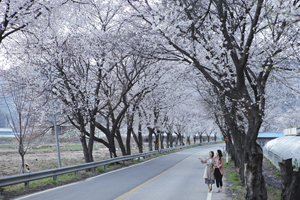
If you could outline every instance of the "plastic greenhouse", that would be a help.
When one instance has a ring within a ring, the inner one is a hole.
[[[267,158],[279,169],[279,164],[277,163],[283,160],[287,159],[292,158],[292,162],[296,167],[300,167],[300,136],[284,136],[270,141],[264,146],[263,151],[264,156]]]

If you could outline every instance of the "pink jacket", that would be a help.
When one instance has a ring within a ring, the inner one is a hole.
[[[219,159],[218,163],[216,163],[217,161],[217,157],[218,156],[214,157],[213,162],[214,167],[218,167],[220,171],[220,172],[222,175],[225,174],[225,171],[223,167],[224,159],[222,156],[221,159]]]

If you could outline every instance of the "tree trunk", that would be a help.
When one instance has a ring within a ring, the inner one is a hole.
[[[158,145],[159,141],[158,134],[155,134],[154,132],[155,138],[154,144],[155,146],[155,150],[158,150]]]
[[[24,154],[20,154],[22,162],[21,169],[22,173],[25,173],[25,164],[24,157],[25,155]]]
[[[182,137],[180,133],[178,134],[179,146],[182,146]]]
[[[138,134],[138,140],[139,142],[138,143],[139,153],[143,153],[143,140],[142,133],[141,124],[139,125]]]
[[[138,143],[139,153],[143,153],[143,144],[142,129],[142,124],[140,120],[139,119],[138,130],[138,141],[139,141]],[[142,118],[141,112],[139,112],[139,118]]]
[[[95,120],[91,120],[90,125],[90,136],[88,142],[88,150],[89,162],[93,162],[94,161],[93,158],[93,146],[94,142],[95,128]]]
[[[164,136],[165,135],[161,134],[161,142],[160,140],[161,149],[164,149]]]
[[[131,135],[132,129],[127,131],[126,144],[126,155],[131,155]]]
[[[187,142],[190,146],[190,136],[188,136],[187,138]]]
[[[256,142],[256,140],[248,140],[249,142],[245,149],[245,170],[244,174],[245,178],[245,183],[247,187],[247,191],[246,198],[248,200],[266,200],[267,198],[267,194],[266,185],[262,172],[262,166],[263,156],[262,149]]]
[[[23,170],[25,169],[24,166],[25,166],[24,159],[25,152],[24,151],[23,140],[22,136],[20,136],[19,143],[19,150],[18,150],[21,157],[21,169],[22,173],[26,172]]]
[[[132,131],[133,137],[138,147],[139,151],[139,153],[143,153],[143,141],[141,127],[139,124],[138,135],[137,137],[135,133],[132,129]]]
[[[170,148],[174,147],[173,146],[173,136],[174,135],[170,134]]]
[[[245,161],[244,155],[245,141],[248,145],[248,141],[246,141],[245,140],[245,131],[243,126],[238,126],[237,122],[239,121],[243,121],[243,118],[239,115],[236,114],[237,106],[236,102],[232,102],[230,107],[226,107],[225,104],[225,96],[222,96],[222,99],[220,96],[220,102],[222,109],[225,114],[224,119],[225,117],[225,122],[229,132],[228,137],[230,142],[234,141],[234,146],[231,142],[232,152],[232,158],[234,161],[236,167],[239,167],[239,173],[241,184],[244,185],[245,183],[245,176],[244,174],[245,170],[244,159]],[[252,135],[254,130],[250,132]]]
[[[152,142],[152,136],[154,132],[154,129],[149,127],[147,127],[148,131],[148,139],[149,151],[153,151]]]
[[[235,143],[234,142],[234,146],[232,145],[234,149],[234,158],[235,166],[239,167],[239,172],[241,184],[244,185],[245,183],[244,170],[245,172],[244,165],[244,151],[243,138],[244,133],[240,132],[236,129],[231,131],[232,133],[231,135]]]
[[[167,132],[166,141],[166,148],[170,148],[170,143],[169,145],[170,139],[170,135],[172,134],[168,133]]]
[[[127,155],[131,155],[131,136],[133,129],[133,125],[134,115],[132,114],[127,114],[127,130],[126,145],[126,150]]]
[[[120,148],[123,156],[126,155],[127,155],[127,154],[124,143],[123,142],[122,137],[120,133],[119,128],[117,128],[116,131],[116,138],[118,142]]]
[[[235,150],[234,145],[232,143],[230,138],[228,142],[227,140],[228,147],[228,151],[231,156],[231,160],[234,161],[235,167],[239,167],[236,165],[236,161]]]
[[[86,137],[83,133],[80,137],[80,140],[82,145],[84,157],[86,163],[91,162],[93,162],[90,160],[89,151],[88,153],[88,148],[86,140]]]
[[[130,143],[131,139],[132,127],[132,125],[129,125],[129,128],[127,125],[127,130],[126,145],[126,152],[127,150],[126,154],[128,155],[131,155],[131,141]]]
[[[110,156],[111,158],[116,157],[117,157],[115,145],[115,142],[113,134],[107,134],[107,138],[109,142],[109,150]]]
[[[279,164],[281,175],[282,191],[281,196],[281,200],[299,200],[300,198],[300,169],[297,171],[293,171],[292,163],[292,159],[289,159],[285,160],[281,161],[283,162],[279,162]]]

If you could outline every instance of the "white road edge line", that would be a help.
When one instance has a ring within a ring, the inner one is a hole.
[[[102,174],[98,175],[94,177],[88,178],[84,180],[73,183],[72,183],[65,185],[53,188],[38,192],[28,195],[22,197],[18,197],[12,200],[20,200],[24,199],[40,194],[44,193],[58,189],[70,186],[76,184],[81,183],[79,182],[89,181],[89,180],[97,178],[105,175],[119,171],[132,167],[137,166],[150,161],[153,160],[158,159],[156,158],[164,157],[162,156],[154,158],[153,158],[150,160],[146,161],[136,164],[130,166],[115,170]]]
[[[208,192],[206,200],[211,200],[212,198],[212,192]]]

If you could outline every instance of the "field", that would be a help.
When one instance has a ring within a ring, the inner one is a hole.
[[[42,140],[37,140],[32,143],[25,156],[25,161],[30,167],[31,172],[55,168],[59,167],[58,166],[58,157],[56,147],[55,139],[53,135],[44,137]],[[15,175],[20,173],[21,163],[21,158],[18,152],[18,144],[15,138],[4,138],[0,137],[0,177],[4,176]],[[60,151],[61,163],[62,167],[67,166],[85,163],[82,149],[81,144],[76,136],[74,136],[67,139],[61,139],[60,143]],[[97,161],[109,158],[109,151],[102,145],[97,143],[94,145],[93,156],[95,161]],[[132,153],[138,153],[138,149],[134,148]],[[121,153],[119,150],[117,152],[120,157]]]

